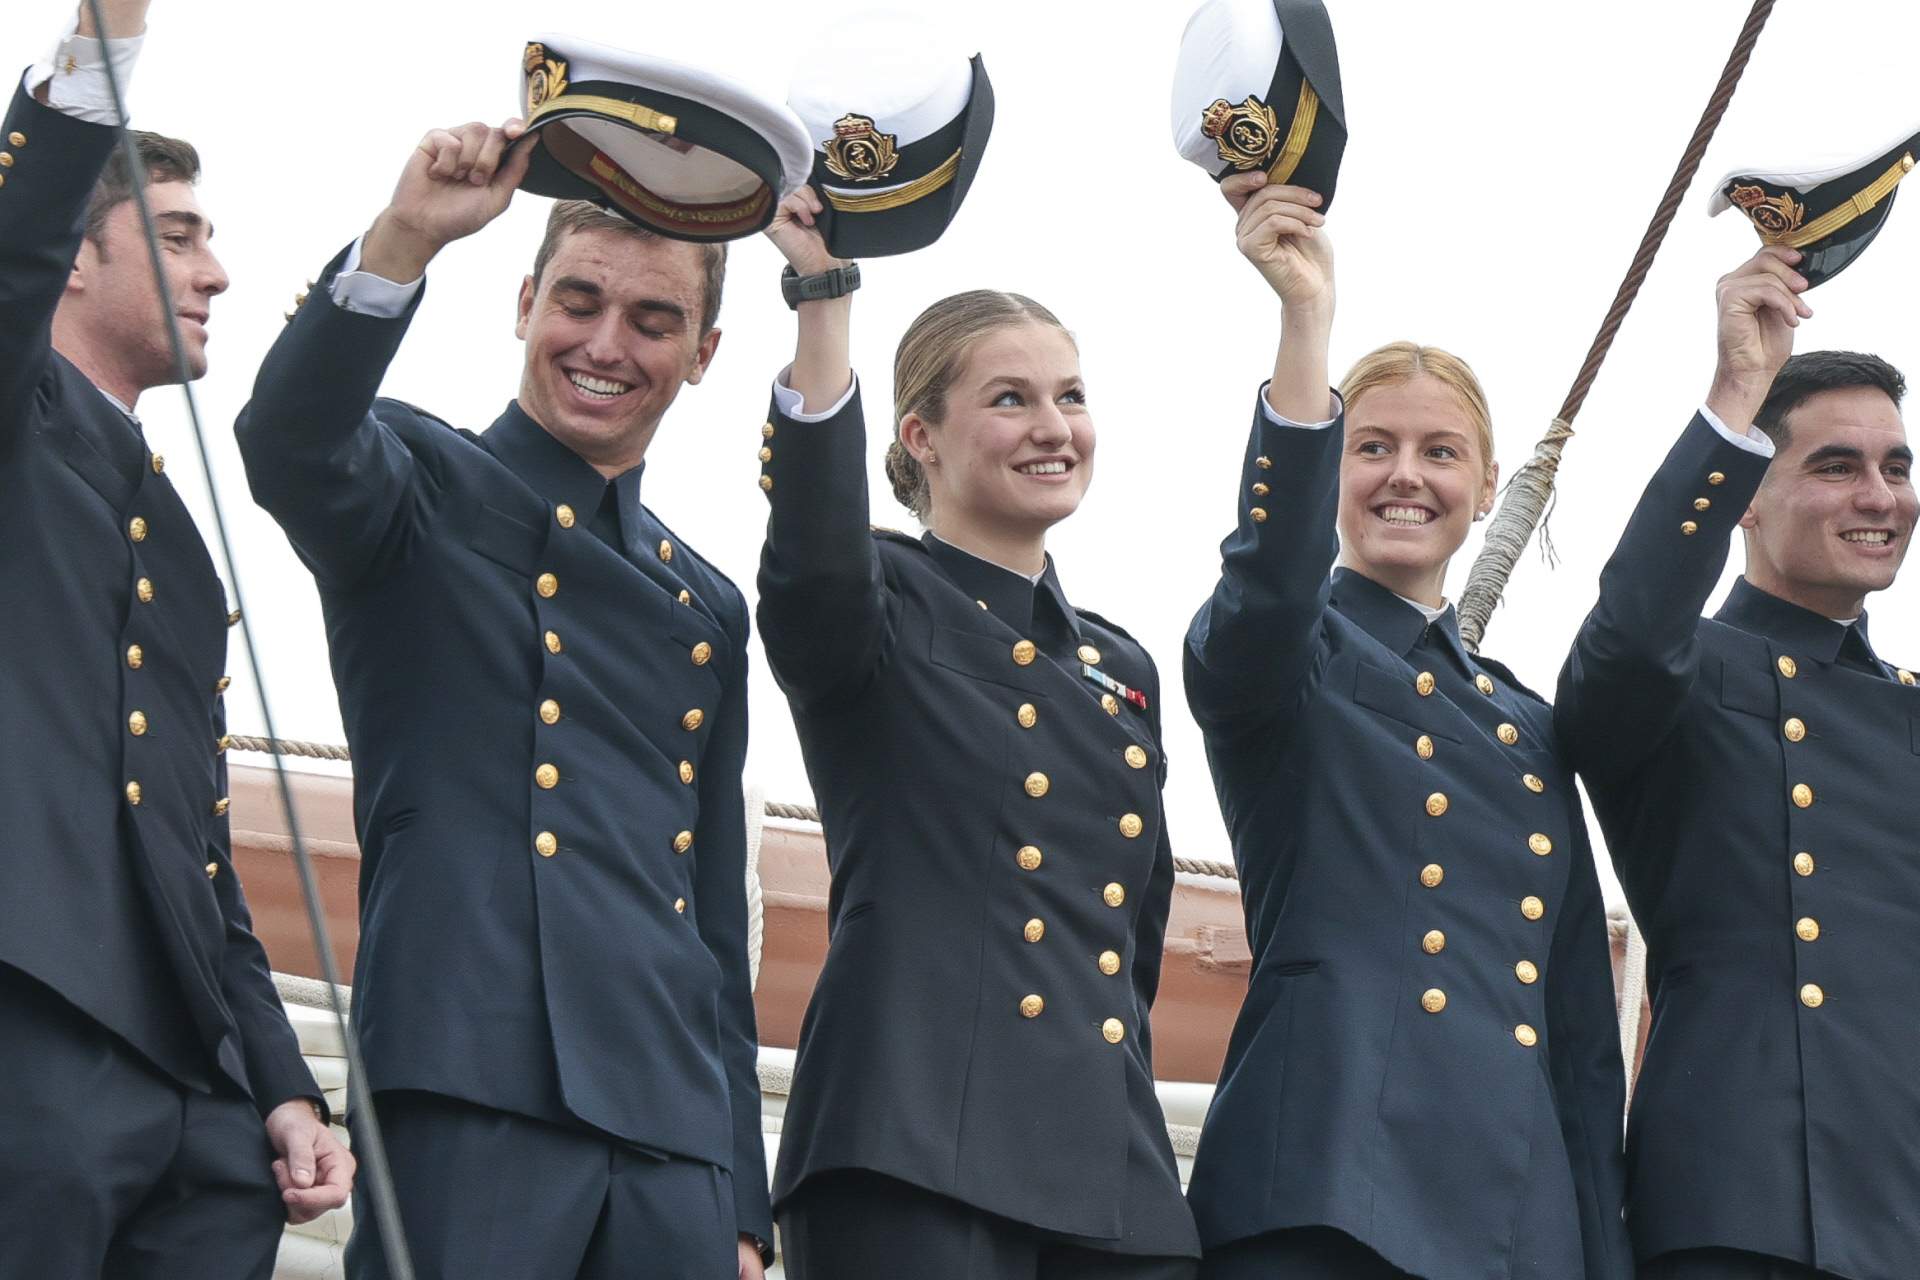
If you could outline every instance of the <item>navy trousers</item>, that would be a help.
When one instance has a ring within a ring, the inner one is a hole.
[[[424,1092],[390,1091],[377,1094],[378,1113],[417,1280],[735,1280],[739,1264],[731,1175],[711,1164],[645,1153],[614,1139]],[[345,1255],[348,1280],[387,1280],[389,1274],[370,1197],[355,1190],[355,1226]]]
[[[1379,1255],[1340,1230],[1322,1227],[1305,1227],[1268,1233],[1207,1252],[1200,1274],[1202,1280],[1419,1280],[1385,1262]]]
[[[1840,1276],[1783,1259],[1738,1250],[1717,1248],[1679,1251],[1663,1254],[1640,1265],[1637,1272],[1639,1280],[1842,1280]]]
[[[247,1098],[188,1090],[155,1068],[127,1044],[33,978],[0,964],[0,1280],[265,1280],[270,1277],[285,1218],[270,1166],[274,1158],[259,1114]]]
[[[979,1211],[962,1202],[865,1170],[838,1170],[809,1177],[782,1208],[779,1218],[782,1258],[788,1280],[873,1280],[894,1276],[926,1280],[1194,1280],[1198,1263],[1190,1258],[1127,1255],[1063,1243],[1031,1227]]]

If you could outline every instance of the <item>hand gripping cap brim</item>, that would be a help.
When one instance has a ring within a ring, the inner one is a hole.
[[[1870,159],[1788,173],[1737,172],[1724,178],[1716,187],[1708,209],[1714,215],[1735,207],[1749,218],[1764,244],[1785,246],[1800,250],[1802,258],[1795,268],[1809,280],[1809,289],[1835,276],[1860,257],[1876,237],[1891,212],[1900,185],[1920,158],[1920,134],[1914,134]]]
[[[661,235],[692,241],[723,241],[751,235],[769,225],[781,200],[805,181],[810,151],[804,127],[784,106],[707,71],[566,36],[550,36],[528,44],[523,58],[521,104],[537,146],[521,188],[538,195],[591,201]]]
[[[867,258],[912,252],[932,244],[946,231],[966,197],[989,141],[995,114],[994,92],[980,55],[968,59],[966,101],[959,113],[911,142],[887,129],[888,120],[857,115],[855,102],[823,134],[823,145],[814,152],[812,182],[825,208],[816,220],[830,253],[841,258]],[[872,182],[859,158],[875,156],[874,145],[887,171]]]
[[[1176,67],[1172,103],[1172,128],[1176,149],[1219,181],[1238,173],[1264,169],[1272,180],[1317,190],[1330,209],[1347,138],[1337,47],[1328,15],[1320,0],[1205,0],[1184,31]]]

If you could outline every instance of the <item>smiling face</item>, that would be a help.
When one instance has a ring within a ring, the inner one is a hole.
[[[700,332],[705,286],[702,246],[605,230],[580,230],[564,236],[536,282],[530,275],[522,284],[516,333],[527,344],[519,401],[523,410],[557,439],[610,477],[637,465],[681,386],[700,382],[719,342],[719,329]]]
[[[900,439],[926,470],[931,491],[931,528],[963,528],[986,534],[990,541],[1036,538],[1078,508],[1092,477],[1095,437],[1076,348],[1068,335],[1054,325],[1024,320],[992,331],[973,343],[945,392],[942,420],[936,424],[917,412],[900,420]]]
[[[1342,548],[1339,562],[1402,596],[1439,605],[1448,561],[1463,543],[1476,516],[1490,511],[1497,484],[1497,465],[1487,455],[1474,420],[1456,391],[1429,373],[1415,373],[1410,379],[1368,387],[1347,406],[1345,448],[1341,465],[1338,521]]]
[[[1890,587],[1903,561],[1920,506],[1911,478],[1912,455],[1897,405],[1876,387],[1852,386],[1819,391],[1786,415],[1787,443],[1779,449],[1740,525],[1747,531],[1748,580],[1765,591],[1833,618],[1852,618],[1861,612],[1866,594]]]

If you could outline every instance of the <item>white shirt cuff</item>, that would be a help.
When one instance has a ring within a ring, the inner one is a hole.
[[[133,69],[143,43],[144,35],[106,40],[77,36],[77,13],[45,58],[28,69],[22,87],[31,96],[46,84],[48,105],[81,121],[112,126],[121,122],[114,109],[112,86],[107,74],[107,60],[109,56],[123,96],[127,91]]]
[[[364,236],[354,242],[342,267],[332,282],[331,296],[336,306],[343,310],[376,318],[393,319],[405,313],[422,286],[425,276],[406,283],[393,282],[375,273],[359,270]]]
[[[1308,430],[1322,430],[1332,426],[1343,414],[1344,406],[1337,392],[1329,392],[1331,416],[1326,421],[1314,423],[1298,423],[1278,414],[1272,407],[1267,395],[1271,380],[1261,385],[1258,398],[1263,415],[1269,424]]]
[[[789,385],[792,365],[781,370],[774,380],[772,392],[775,404],[782,415],[792,421],[803,423],[820,422],[836,416],[849,402],[858,388],[857,374],[851,377],[848,389],[832,406],[821,412],[811,413],[803,412],[804,396]]]
[[[1699,411],[1704,420],[1722,437],[1735,446],[1769,459],[1773,457],[1776,451],[1773,441],[1762,432],[1750,429],[1747,433],[1737,433],[1731,429],[1709,408],[1703,404]]]

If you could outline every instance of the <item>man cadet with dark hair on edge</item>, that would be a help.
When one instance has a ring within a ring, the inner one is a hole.
[[[1719,282],[1718,366],[1706,401],[1657,470],[1601,578],[1599,597],[1560,676],[1557,727],[1585,779],[1634,914],[1647,934],[1654,1021],[1631,1112],[1629,1221],[1644,1280],[1905,1280],[1920,1250],[1920,1099],[1920,868],[1912,836],[1920,821],[1920,692],[1911,673],[1882,662],[1867,639],[1865,597],[1892,586],[1920,509],[1901,412],[1902,375],[1875,356],[1831,350],[1791,356],[1794,329],[1813,313],[1799,295],[1819,278],[1819,251],[1772,243]],[[1713,618],[1699,615],[1720,577],[1735,529],[1744,533],[1746,570]]]
[[[105,0],[101,33],[87,4],[52,53],[25,74],[0,127],[0,700],[0,826],[7,834],[0,860],[0,1279],[139,1280],[188,1274],[262,1280],[271,1272],[283,1226],[345,1203],[355,1161],[326,1127],[323,1103],[277,996],[229,855],[223,698],[230,619],[224,589],[192,518],[133,412],[142,392],[179,382],[167,326],[177,322],[191,378],[204,375],[211,302],[229,283],[209,244],[213,226],[194,195],[200,159],[185,141],[137,132],[138,168],[124,158],[107,61],[124,85],[139,51],[148,0]],[[134,195],[142,189],[154,215],[167,284],[160,297]]]

